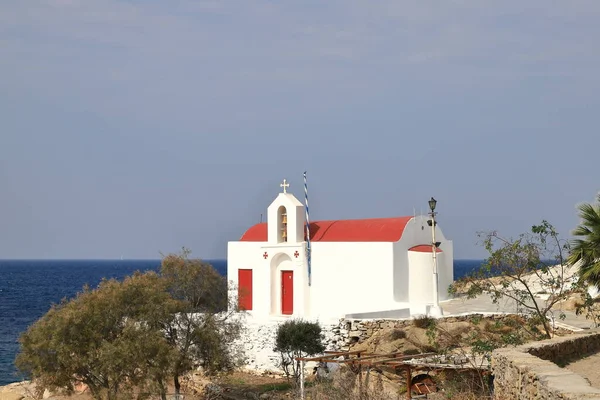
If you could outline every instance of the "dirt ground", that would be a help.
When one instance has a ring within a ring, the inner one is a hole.
[[[275,400],[293,398],[293,394],[287,381],[283,377],[266,375],[266,376],[252,374],[241,372],[234,372],[212,379],[211,382],[219,386],[219,398],[229,400],[238,400],[252,398],[258,398],[262,393],[264,398]],[[0,387],[0,400],[34,400],[34,387],[26,381],[25,383],[8,385],[4,387]],[[51,395],[45,400],[93,400],[88,391],[70,396],[56,395]],[[194,395],[191,390],[186,390],[185,400],[197,400],[204,399],[204,396]],[[202,390],[208,381],[204,379],[199,379],[195,382],[194,389]]]
[[[285,378],[279,376],[267,375],[258,375],[241,372],[232,372],[213,381],[223,389],[223,398],[232,400],[254,398],[258,398],[261,394],[265,395],[261,398],[278,399],[290,398],[292,394],[291,386]]]
[[[564,368],[567,369],[586,378],[590,383],[591,386],[600,389],[600,370],[597,365],[600,365],[600,354],[594,354],[569,364]]]

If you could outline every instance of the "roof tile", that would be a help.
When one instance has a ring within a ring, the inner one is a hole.
[[[407,224],[413,217],[408,215],[407,217],[384,218],[347,220],[315,221],[310,223],[311,241],[320,242],[395,242],[399,241]],[[261,223],[253,226],[246,231],[239,241],[267,242],[267,223]]]

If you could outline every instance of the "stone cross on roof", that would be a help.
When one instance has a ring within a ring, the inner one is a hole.
[[[290,186],[287,182],[286,179],[284,179],[282,184],[280,184],[280,187],[284,188],[283,189],[283,193],[287,193],[286,189]]]

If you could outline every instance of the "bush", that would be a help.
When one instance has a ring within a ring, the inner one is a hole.
[[[278,327],[276,337],[276,344],[274,351],[280,353],[281,358],[280,362],[280,366],[288,378],[293,376],[295,384],[299,382],[301,362],[295,359],[322,353],[325,349],[320,325],[315,322],[311,322],[300,319],[293,319],[285,322]]]
[[[421,317],[416,317],[413,321],[413,325],[418,328],[425,329],[427,329],[435,326],[436,322],[436,319],[428,316],[419,316]]]

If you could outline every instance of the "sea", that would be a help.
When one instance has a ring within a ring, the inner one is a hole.
[[[138,271],[157,271],[160,267],[160,260],[0,260],[0,386],[21,380],[14,365],[14,360],[19,348],[18,337],[31,324],[48,311],[52,304],[58,303],[64,298],[70,299],[86,285],[96,287],[102,279],[121,279]],[[484,260],[454,260],[454,279],[462,277],[480,266]],[[223,259],[217,260],[205,260],[223,275],[226,275],[227,261]]]

